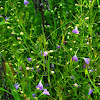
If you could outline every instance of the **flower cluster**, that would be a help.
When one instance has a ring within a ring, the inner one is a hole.
[[[43,90],[43,94],[47,95],[51,95],[50,94],[47,90],[48,89],[43,89],[43,83],[42,85],[41,80],[38,85],[37,84],[36,89]]]
[[[48,52],[45,51],[45,52],[41,50],[41,55],[42,57],[42,52],[44,57],[48,55]]]
[[[77,62],[78,60],[77,55],[76,57],[76,53],[72,58],[72,62],[73,61]],[[89,64],[90,60],[90,58],[84,58],[85,63],[88,64]],[[85,67],[85,65],[82,66]]]
[[[92,94],[93,90],[91,89],[89,89],[89,91],[88,95]]]

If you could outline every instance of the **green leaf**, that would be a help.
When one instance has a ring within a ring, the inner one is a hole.
[[[0,87],[0,90],[3,91],[4,91],[12,95],[10,92]]]
[[[9,22],[2,21],[1,23],[0,21],[0,25],[9,24]]]
[[[1,21],[3,22],[0,22],[0,26],[1,25],[5,24],[5,21]]]

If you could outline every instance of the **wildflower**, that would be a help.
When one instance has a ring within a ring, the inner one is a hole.
[[[85,66],[87,65],[83,65],[83,68],[87,67]]]
[[[76,41],[73,41],[73,43],[76,43]]]
[[[29,3],[29,1],[25,0],[24,1],[24,5],[30,4]]]
[[[14,86],[16,89],[16,91],[19,87],[19,84],[17,82]]]
[[[51,67],[54,68],[54,64],[52,62]]]
[[[70,32],[67,33],[70,34]]]
[[[53,8],[56,9],[57,9],[57,7]]]
[[[77,28],[77,27],[76,25],[74,30],[71,31],[74,33],[79,34],[79,32]]]
[[[92,39],[92,37],[89,37],[89,39]]]
[[[44,64],[46,64],[46,60],[45,59]]]
[[[90,67],[91,66],[88,66],[88,70]]]
[[[57,48],[60,48],[60,46],[57,46]]]
[[[5,21],[9,20],[9,17],[5,17]]]
[[[89,64],[90,60],[90,58],[84,58],[85,63],[88,64]]]
[[[43,56],[44,54],[44,58],[47,54],[48,56],[48,52],[44,52]]]
[[[54,71],[51,71],[51,74],[54,74]]]
[[[39,68],[39,65],[37,65],[36,68]]]
[[[72,51],[72,48],[69,49]]]
[[[48,52],[44,51],[46,52],[43,51],[43,52],[42,51],[41,49],[41,56],[42,56],[42,52],[43,54],[44,58],[47,54],[48,56]]]
[[[42,55],[42,49],[41,51],[41,57]]]
[[[20,35],[23,35],[25,33],[21,32],[20,31]]]
[[[89,72],[93,72],[92,68],[91,70],[90,68]]]
[[[68,14],[68,12],[65,13]]]
[[[91,89],[89,89],[89,91],[88,95],[92,94],[93,90]]]
[[[69,39],[69,36],[67,36],[67,39]]]
[[[65,95],[68,95],[68,93],[65,93]]]
[[[85,44],[89,45],[89,42],[88,42]]]
[[[72,58],[72,62],[74,60],[76,63],[78,60],[78,59],[76,55],[75,54]]]
[[[27,58],[28,61],[32,61],[32,59],[31,58]]]
[[[26,70],[29,70],[31,68],[27,67],[26,66]]]
[[[22,69],[22,67],[20,67],[19,71],[23,70]]]
[[[50,25],[47,25],[47,27],[50,27]]]
[[[4,17],[5,18],[5,22],[6,21],[10,18],[5,16],[6,15],[0,15],[0,17]]]
[[[97,71],[97,69],[94,70]]]
[[[43,94],[50,95],[50,93],[46,90],[48,89],[44,89]]]
[[[75,76],[69,76],[73,79],[75,79]]]
[[[35,97],[35,93],[32,94],[33,98]]]
[[[89,17],[86,17],[85,20],[89,19]]]
[[[79,85],[76,83],[73,85],[77,87]]]
[[[40,72],[40,70],[41,69],[37,68],[37,71]]]
[[[42,85],[41,80],[38,85],[37,84],[36,89],[43,90],[43,83]]]
[[[55,51],[51,50],[49,51],[47,52],[49,53],[53,52]]]
[[[22,37],[17,37],[18,40],[22,39],[20,38]]]
[[[100,86],[100,83],[97,84]]]
[[[32,67],[31,70],[32,72],[34,69],[34,67]]]

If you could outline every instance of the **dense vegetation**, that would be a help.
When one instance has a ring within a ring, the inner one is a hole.
[[[100,4],[99,0],[49,0],[50,10],[45,9],[45,11],[41,5],[36,14],[35,8],[33,2],[35,0],[1,0],[0,3],[0,80],[0,100],[100,100],[100,41]],[[46,3],[43,4],[46,6]],[[45,32],[44,30],[45,27]]]

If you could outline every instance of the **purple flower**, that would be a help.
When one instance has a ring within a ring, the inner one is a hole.
[[[41,69],[37,68],[37,71],[40,72],[40,70]]]
[[[44,64],[46,64],[46,61],[44,61]]]
[[[53,63],[51,64],[52,68],[54,68],[54,64]]]
[[[32,59],[31,58],[27,58],[28,61],[32,61]]]
[[[57,46],[57,48],[60,48],[60,46]]]
[[[35,93],[32,94],[33,98],[35,97]]]
[[[75,79],[75,76],[71,76],[72,79]]]
[[[30,4],[29,3],[29,1],[25,0],[24,1],[24,5]]]
[[[88,70],[90,67],[91,66],[88,66]]]
[[[87,65],[83,65],[83,68],[87,67],[85,66]]]
[[[32,72],[34,69],[34,67],[32,67],[31,70]]]
[[[37,84],[36,89],[43,90],[43,83],[42,85],[41,80],[38,85]]]
[[[44,52],[43,56],[44,54],[44,58],[47,54],[48,56],[48,52]]]
[[[92,68],[91,70],[90,68],[89,72],[93,72]]]
[[[10,17],[5,17],[5,21],[7,21],[9,18]]]
[[[22,67],[20,67],[19,71],[23,70],[22,69]]]
[[[47,60],[45,60],[44,63],[45,64],[49,61]]]
[[[16,89],[16,91],[19,87],[19,84],[17,82],[14,86]]]
[[[46,90],[48,89],[44,89],[43,94],[50,95],[50,93]]]
[[[75,54],[72,58],[72,62],[73,61],[77,62],[78,60],[77,56]]]
[[[88,95],[92,94],[93,90],[91,89],[89,89],[89,91]]]
[[[47,25],[47,27],[50,27],[50,25]]]
[[[89,45],[89,42],[88,42],[85,44]]]
[[[41,57],[42,55],[42,49],[41,51]]]
[[[90,58],[84,58],[85,63],[88,64],[89,64],[90,60]]]
[[[77,28],[77,27],[76,25],[74,30],[71,31],[74,33],[79,34],[79,32]]]
[[[68,12],[65,13],[68,14]]]
[[[44,57],[49,54],[48,53],[48,52],[45,51],[45,52],[41,50],[41,55],[42,57],[42,53]]]

